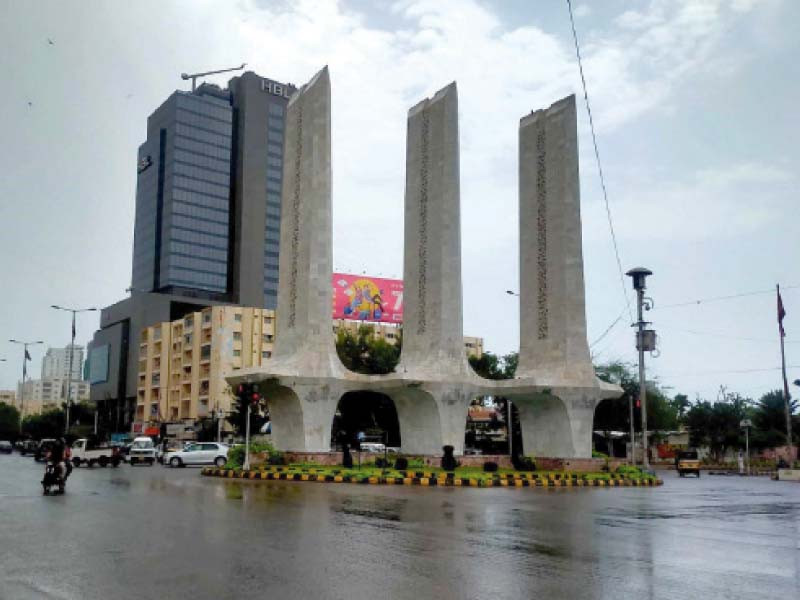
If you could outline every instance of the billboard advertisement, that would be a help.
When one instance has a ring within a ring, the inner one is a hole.
[[[333,319],[342,319],[401,324],[403,316],[403,280],[379,278],[363,275],[356,275],[340,273],[333,273]]]

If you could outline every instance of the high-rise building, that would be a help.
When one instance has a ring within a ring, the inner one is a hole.
[[[100,403],[100,414],[113,420],[109,425],[119,431],[129,426],[136,403],[140,331],[153,324],[172,321],[211,305],[234,304],[274,309],[277,303],[280,202],[286,105],[295,88],[248,72],[231,79],[226,88],[201,83],[194,91],[175,91],[148,117],[146,141],[139,147],[131,288],[131,296],[102,310],[100,324],[88,350],[91,399]]]
[[[192,92],[176,91],[148,118],[147,139],[139,148],[132,281],[132,287],[139,291],[168,293],[270,308],[276,306],[285,107],[294,88],[248,72],[231,80],[227,89],[204,83]]]
[[[70,345],[64,348],[48,348],[47,352],[42,361],[41,374],[42,379],[55,378],[68,378],[70,369]],[[74,380],[81,380],[84,357],[84,347],[76,344],[72,347],[72,374],[71,378]]]

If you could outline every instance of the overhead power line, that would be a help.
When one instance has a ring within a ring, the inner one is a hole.
[[[742,374],[760,372],[779,371],[782,367],[773,367],[769,368],[742,369],[738,370],[716,370],[700,372],[669,373],[665,374],[659,374],[658,377],[704,376],[706,375],[721,374]],[[800,365],[787,365],[787,369],[792,368],[800,368]]]
[[[776,340],[772,339],[760,338],[755,338],[736,336],[715,332],[702,331],[689,329],[683,329],[661,326],[660,328],[672,331],[705,336],[717,337],[737,341],[742,341],[760,343],[767,343],[774,344]],[[786,339],[784,343],[791,344],[800,343],[800,340],[790,340]]]
[[[708,303],[729,300],[758,295],[775,294],[775,288],[770,289],[746,292],[728,295],[705,298],[663,305],[653,307],[653,309],[662,309],[689,306],[698,305],[704,303]],[[781,290],[799,289],[800,285],[790,285],[788,286],[782,286]]]
[[[633,321],[633,316],[625,282],[621,260],[608,199],[608,195],[601,163],[592,114],[582,63],[582,59],[574,21],[571,0],[567,0],[569,14],[577,59],[584,96],[590,127],[593,144],[605,207],[620,279],[620,282],[625,300],[628,314],[631,321]]]

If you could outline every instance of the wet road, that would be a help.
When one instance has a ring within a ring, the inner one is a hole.
[[[75,470],[64,497],[41,497],[41,467],[28,457],[0,456],[0,599],[251,598],[501,598],[800,598],[800,485],[770,481],[764,478],[712,477],[680,479],[666,472],[662,488],[573,489],[569,490],[417,488],[311,483],[226,481],[201,477],[197,469],[134,468]]]

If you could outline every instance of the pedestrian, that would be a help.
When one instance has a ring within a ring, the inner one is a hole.
[[[744,460],[744,455],[741,449],[738,453],[738,459],[737,457],[738,463],[739,473],[740,475],[744,475],[745,471]]]

